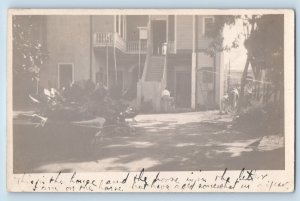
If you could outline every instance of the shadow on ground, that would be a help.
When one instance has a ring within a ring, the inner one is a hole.
[[[271,137],[252,135],[229,129],[230,121],[220,117],[214,113],[201,113],[174,114],[170,115],[142,115],[137,118],[137,123],[132,124],[135,128],[135,132],[125,135],[107,135],[95,145],[91,144],[94,134],[99,130],[95,128],[78,126],[67,123],[50,122],[43,127],[35,128],[33,124],[15,120],[13,129],[14,157],[14,173],[49,172],[70,172],[74,171],[81,172],[116,171],[140,171],[143,167],[148,171],[182,171],[205,170],[221,170],[226,168],[236,170],[244,168],[251,169],[284,169],[284,141],[282,136]]]

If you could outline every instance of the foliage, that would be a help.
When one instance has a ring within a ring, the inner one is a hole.
[[[223,43],[224,39],[223,30],[226,25],[230,26],[234,26],[237,20],[243,20],[243,25],[245,30],[244,37],[245,40],[244,45],[248,52],[249,57],[250,55],[251,64],[256,68],[254,73],[262,69],[269,68],[273,74],[270,78],[271,80],[275,81],[279,75],[282,75],[283,71],[283,37],[284,33],[283,22],[283,15],[269,15],[237,16],[229,16],[222,15],[218,16],[215,16],[214,26],[209,31],[208,37],[212,40],[208,48],[204,50],[202,50],[214,56],[217,52],[229,51],[233,48],[238,48],[238,41],[242,36],[238,35],[236,39],[232,41],[230,45]],[[251,27],[253,29],[250,31]]]
[[[273,102],[279,106],[283,104],[283,93],[284,54],[283,50],[284,46],[284,15],[261,15],[259,16],[252,16],[250,23],[252,27],[249,37],[245,41],[245,47],[248,53],[248,65],[252,65],[251,66],[254,76],[254,80],[256,85],[256,89],[257,98],[260,98],[264,103]],[[245,75],[242,79],[242,83],[241,90],[243,90],[243,86]],[[273,95],[273,99],[270,99],[271,95]],[[247,67],[245,66],[244,73]],[[259,96],[260,93],[263,96]]]
[[[223,42],[224,40],[223,30],[226,25],[230,26],[234,26],[236,22],[236,20],[240,18],[240,16],[228,15],[219,15],[214,17],[214,22],[212,27],[207,32],[207,36],[211,41],[208,47],[209,48],[202,49],[201,51],[206,53],[211,56],[214,56],[216,53],[224,51],[228,51],[234,48],[238,47],[238,38],[235,39],[230,45],[226,44],[225,46]]]
[[[213,56],[218,52],[229,51],[233,48],[238,47],[238,41],[243,38],[244,42],[244,46],[247,51],[247,60],[245,63],[244,72],[241,79],[241,87],[239,108],[243,105],[244,99],[244,88],[248,71],[248,68],[252,68],[255,83],[258,89],[263,89],[261,93],[265,103],[268,102],[272,94],[274,95],[274,101],[280,104],[283,100],[283,94],[284,52],[283,53],[284,45],[284,16],[280,15],[268,14],[268,15],[222,16],[215,16],[215,20],[214,25],[209,36],[212,40],[208,48],[204,51]],[[244,31],[235,38],[231,44],[227,45],[223,41],[225,36],[223,31],[226,26],[234,26],[238,21],[238,20],[243,22],[242,26]]]
[[[249,53],[251,65],[256,79],[263,69],[268,70],[267,79],[276,87],[274,88],[279,88],[283,83],[283,74],[284,68],[283,55],[284,41],[283,15],[264,15],[260,16],[257,16],[254,18],[255,28],[245,42],[245,47]]]
[[[233,122],[233,127],[238,130],[254,135],[266,135],[283,134],[284,132],[284,120],[282,114],[282,110],[275,105],[274,104],[262,105],[257,102],[257,103],[249,107],[243,108],[239,114],[235,119]]]
[[[46,50],[42,43],[42,31],[41,26],[43,26],[42,20],[42,16],[32,16],[13,16],[13,74],[29,74],[32,79],[38,79],[39,77],[40,66],[44,63],[47,58]]]

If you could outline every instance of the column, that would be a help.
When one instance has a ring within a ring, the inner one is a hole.
[[[193,31],[192,29],[193,36],[192,41],[193,39],[192,54],[192,58],[191,75],[191,108],[194,109],[196,108],[196,57],[197,55],[195,51],[196,43],[196,38],[195,21],[196,21],[195,18],[196,17],[194,14],[193,19]]]
[[[119,20],[118,21],[118,30],[119,30],[118,34],[120,35],[121,31],[121,15],[118,15]]]

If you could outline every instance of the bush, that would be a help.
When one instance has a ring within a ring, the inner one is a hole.
[[[275,106],[277,105],[271,104],[267,105],[255,104],[255,105],[248,107],[244,109],[238,114],[237,114],[233,123],[234,128],[251,134],[266,135],[283,134],[284,130],[284,114],[282,109],[277,107]]]

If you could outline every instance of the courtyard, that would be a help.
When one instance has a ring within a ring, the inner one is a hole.
[[[147,171],[183,171],[206,170],[221,170],[226,168],[236,170],[244,168],[251,169],[284,169],[284,136],[278,134],[263,136],[256,133],[238,131],[232,128],[232,115],[220,115],[218,111],[203,111],[197,112],[162,114],[142,114],[135,117],[136,121],[128,122],[134,131],[129,134],[115,135],[105,135],[95,144],[91,143],[103,119],[92,122],[77,122],[73,123],[59,122],[47,122],[44,127],[38,127],[33,123],[15,116],[13,140],[14,148],[14,173],[64,172],[74,172],[135,171],[140,171],[143,167]]]

